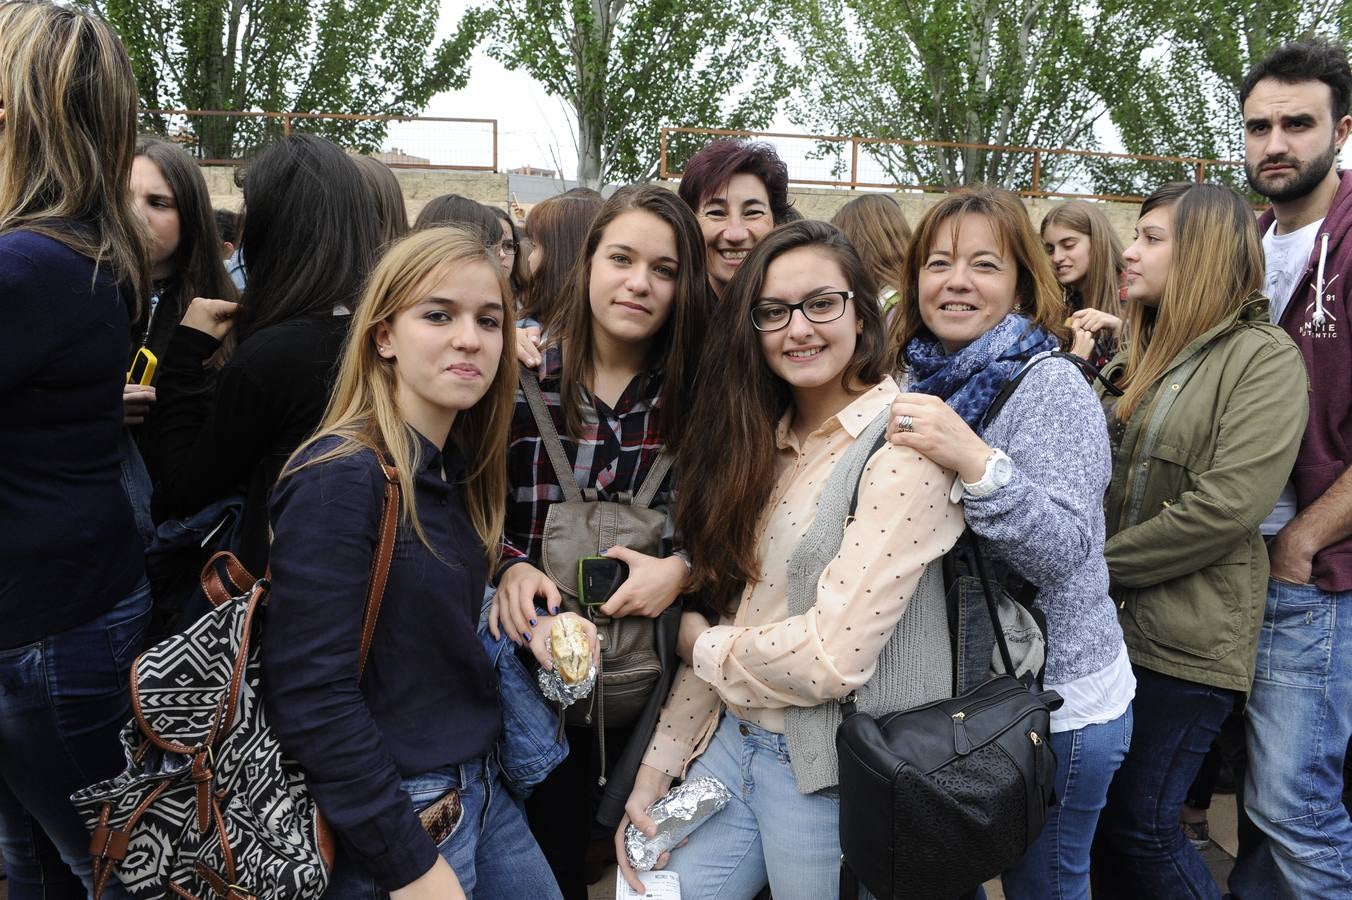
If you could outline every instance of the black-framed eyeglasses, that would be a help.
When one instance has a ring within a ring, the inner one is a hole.
[[[788,325],[795,310],[800,310],[809,322],[823,325],[843,317],[847,302],[853,299],[854,291],[831,291],[813,295],[793,305],[775,300],[762,300],[753,307],[751,313],[753,325],[760,332],[771,332],[779,330]]]
[[[505,255],[510,256],[514,256],[518,253],[519,245],[515,240],[509,239],[505,239],[497,244],[495,248]]]

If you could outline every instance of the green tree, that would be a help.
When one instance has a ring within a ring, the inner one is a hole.
[[[434,93],[465,85],[468,56],[481,36],[471,20],[451,38],[433,47],[439,5],[421,0],[94,0],[122,37],[132,59],[144,107],[222,110],[302,111],[402,115],[417,114]],[[197,154],[204,157],[232,157],[246,152],[280,130],[278,123],[227,117],[192,121]],[[383,123],[328,121],[305,124],[305,130],[322,133],[355,149],[372,149],[384,136]],[[165,127],[163,120],[145,124]]]
[[[1243,78],[1250,66],[1282,43],[1316,33],[1346,44],[1352,41],[1352,4],[1345,0],[1237,2],[1233,0],[1203,0],[1183,6],[1171,0],[1160,0],[1143,7],[1143,13],[1165,23],[1167,37],[1140,74],[1138,85],[1112,109],[1112,119],[1128,152],[1227,160],[1243,160],[1243,129],[1238,94]],[[1102,171],[1098,181],[1108,191],[1142,193],[1171,178],[1196,176],[1192,166],[1145,164]],[[1242,167],[1209,167],[1204,177],[1242,187],[1244,182]]]
[[[794,28],[800,42],[805,89],[792,109],[801,124],[839,134],[990,145],[1090,149],[1096,146],[1095,123],[1132,85],[1136,60],[1153,39],[1153,24],[1135,18],[1130,0],[793,0]],[[876,159],[889,178],[902,183],[949,186],[984,181],[1027,189],[1032,181],[1033,155],[969,147],[927,148],[863,144],[860,152]],[[1041,189],[1083,182],[1086,166],[1075,158],[1043,155],[1040,162]]]
[[[657,168],[661,126],[694,126],[754,129],[767,125],[788,88],[788,68],[775,64],[775,5],[755,0],[552,0],[501,0],[474,13],[490,30],[488,52],[510,69],[524,69],[552,95],[562,99],[576,118],[577,180],[592,186],[653,177]]]

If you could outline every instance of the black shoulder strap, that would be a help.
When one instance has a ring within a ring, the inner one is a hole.
[[[980,421],[979,431],[984,432],[989,423],[995,419],[1006,403],[1014,393],[1029,370],[1042,361],[1053,358],[1065,359],[1076,365],[1090,381],[1099,380],[1108,392],[1115,396],[1121,396],[1122,391],[1104,378],[1096,367],[1078,356],[1059,350],[1055,350],[1034,359],[1025,365],[1014,377],[1010,379],[992,401]]]
[[[861,478],[856,482],[849,506],[846,521],[853,519],[857,509],[862,481],[863,470],[861,470]],[[887,430],[885,427],[883,432],[875,441],[866,459],[865,468],[867,465],[867,460],[871,458],[874,454],[886,444],[887,440]]]

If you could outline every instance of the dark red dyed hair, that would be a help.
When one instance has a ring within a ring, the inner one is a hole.
[[[762,181],[766,188],[775,225],[780,225],[793,220],[794,214],[788,200],[788,169],[770,144],[758,142],[748,142],[727,138],[714,141],[704,147],[689,160],[682,174],[678,190],[679,196],[697,215],[699,206],[729,183],[734,175],[745,173],[753,175]]]

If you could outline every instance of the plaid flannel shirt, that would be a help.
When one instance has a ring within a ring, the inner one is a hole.
[[[627,385],[613,410],[583,387],[583,434],[578,441],[567,435],[559,391],[562,362],[558,348],[549,349],[539,370],[543,399],[553,419],[580,489],[596,488],[600,500],[614,500],[619,493],[635,494],[663,448],[656,415],[662,381],[660,371],[641,373]],[[540,566],[544,524],[550,504],[565,500],[533,416],[522,391],[518,388],[509,439],[508,462],[509,489],[502,554],[496,578],[517,561]],[[653,509],[668,511],[672,494],[673,476],[669,471],[652,504]],[[661,555],[672,552],[675,539],[670,515],[663,536]]]

